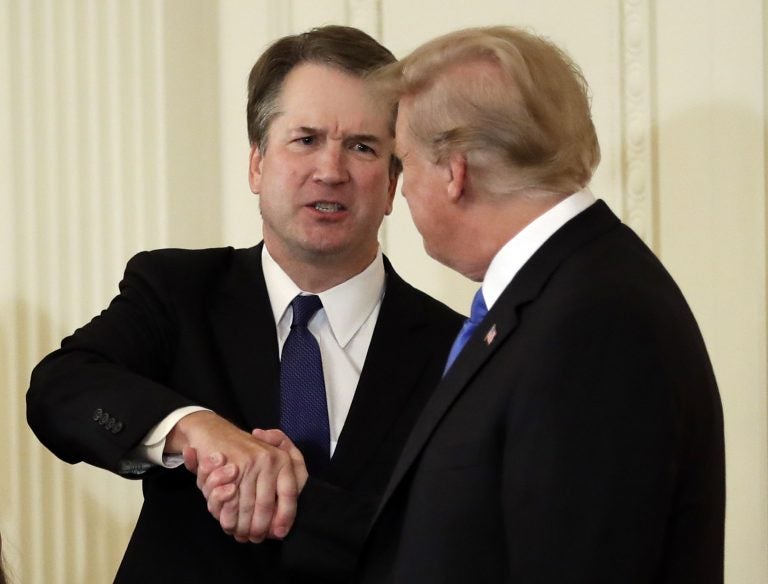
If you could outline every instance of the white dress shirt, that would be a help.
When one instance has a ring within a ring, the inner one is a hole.
[[[382,253],[380,249],[371,264],[359,274],[340,284],[319,294],[323,307],[311,319],[308,327],[318,342],[321,354],[329,415],[331,454],[333,453],[350,408],[372,337],[385,289],[385,273]],[[176,410],[167,416],[149,432],[129,460],[122,461],[121,468],[122,472],[139,474],[147,469],[151,464],[174,468],[183,463],[181,456],[163,454],[167,435],[179,420],[190,413],[207,409],[199,406],[190,406]],[[280,355],[290,329],[293,315],[289,305],[296,295],[304,293],[290,278],[270,255],[265,245],[262,249],[262,265],[267,291],[276,325]]]
[[[593,204],[596,199],[589,189],[586,188],[571,195],[535,219],[517,234],[498,251],[492,260],[486,273],[482,286],[483,296],[489,310],[522,267],[545,242],[566,223]]]
[[[317,340],[320,348],[329,414],[331,449],[333,453],[351,405],[372,337],[385,289],[385,274],[382,254],[380,250],[374,260],[364,271],[339,285],[318,294],[323,306],[310,321],[308,327]],[[291,280],[269,254],[265,245],[261,256],[266,285],[276,324],[280,354],[289,332],[293,316],[290,304],[295,296],[304,292]]]

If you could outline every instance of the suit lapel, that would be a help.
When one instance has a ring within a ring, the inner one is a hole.
[[[234,410],[242,418],[237,421],[246,429],[279,427],[279,395],[278,391],[279,365],[276,329],[267,294],[261,263],[261,245],[251,249],[234,251],[231,265],[223,276],[218,293],[214,294],[210,312],[212,329],[219,348],[225,374],[228,378],[232,397],[237,406]]]
[[[411,398],[428,362],[423,353],[433,348],[424,346],[417,329],[424,327],[424,317],[417,298],[410,287],[404,283],[385,260],[387,275],[386,290],[359,382],[333,458],[332,475],[342,483],[349,483],[375,452],[371,445],[381,444],[386,447],[386,435],[395,419],[400,415]]]
[[[579,248],[620,224],[619,220],[602,201],[598,201],[562,227],[539,248],[513,279],[481,323],[431,397],[408,440],[396,466],[379,508],[379,513],[415,461],[444,416],[478,372],[518,326],[520,309],[527,303],[534,301],[558,266]]]

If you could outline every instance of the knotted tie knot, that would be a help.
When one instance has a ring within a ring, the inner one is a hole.
[[[473,328],[477,326],[484,318],[488,311],[481,288],[476,293],[473,298],[469,320],[468,322],[472,325]]]
[[[299,327],[307,327],[309,322],[316,312],[323,306],[319,296],[315,295],[299,295],[294,298],[291,304],[293,311],[293,320],[290,328]]]
[[[470,316],[464,323],[451,348],[444,370],[443,375],[445,375],[477,327],[485,317],[488,311],[482,292],[482,288],[476,292],[472,302]]]

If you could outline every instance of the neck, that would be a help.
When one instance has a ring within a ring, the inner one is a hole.
[[[451,266],[473,281],[482,282],[493,259],[501,248],[533,221],[560,202],[566,196],[528,197],[515,195],[503,201],[487,199],[475,205],[472,221],[464,226],[466,241],[473,243],[464,247],[472,252],[465,259],[461,266]]]
[[[374,248],[370,253],[364,254],[357,253],[349,257],[341,258],[337,255],[311,254],[304,256],[298,256],[294,254],[284,254],[265,243],[268,250],[273,259],[300,289],[306,292],[319,293],[323,292],[345,282],[365,270],[376,257],[378,247]]]

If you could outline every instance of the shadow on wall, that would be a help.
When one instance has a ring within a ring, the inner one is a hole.
[[[768,223],[766,157],[763,152],[767,129],[763,117],[739,104],[725,101],[695,104],[661,120],[654,134],[656,210],[655,224],[656,240],[655,250],[681,287],[694,311],[711,351],[728,352],[744,341],[744,330],[736,331],[738,320],[753,323],[756,315],[765,314],[768,303],[767,297],[768,251],[766,247],[766,230]],[[764,319],[760,327],[764,342],[768,323]],[[729,315],[724,314],[723,306],[729,306]]]
[[[768,526],[764,515],[753,510],[767,507],[768,446],[766,440],[768,413],[765,398],[768,356],[768,180],[768,129],[764,112],[746,108],[743,103],[722,100],[695,104],[660,120],[655,138],[658,183],[657,252],[684,292],[702,330],[719,384],[725,419],[728,498],[726,522],[726,580],[736,582],[764,582],[768,567],[764,546]]]

